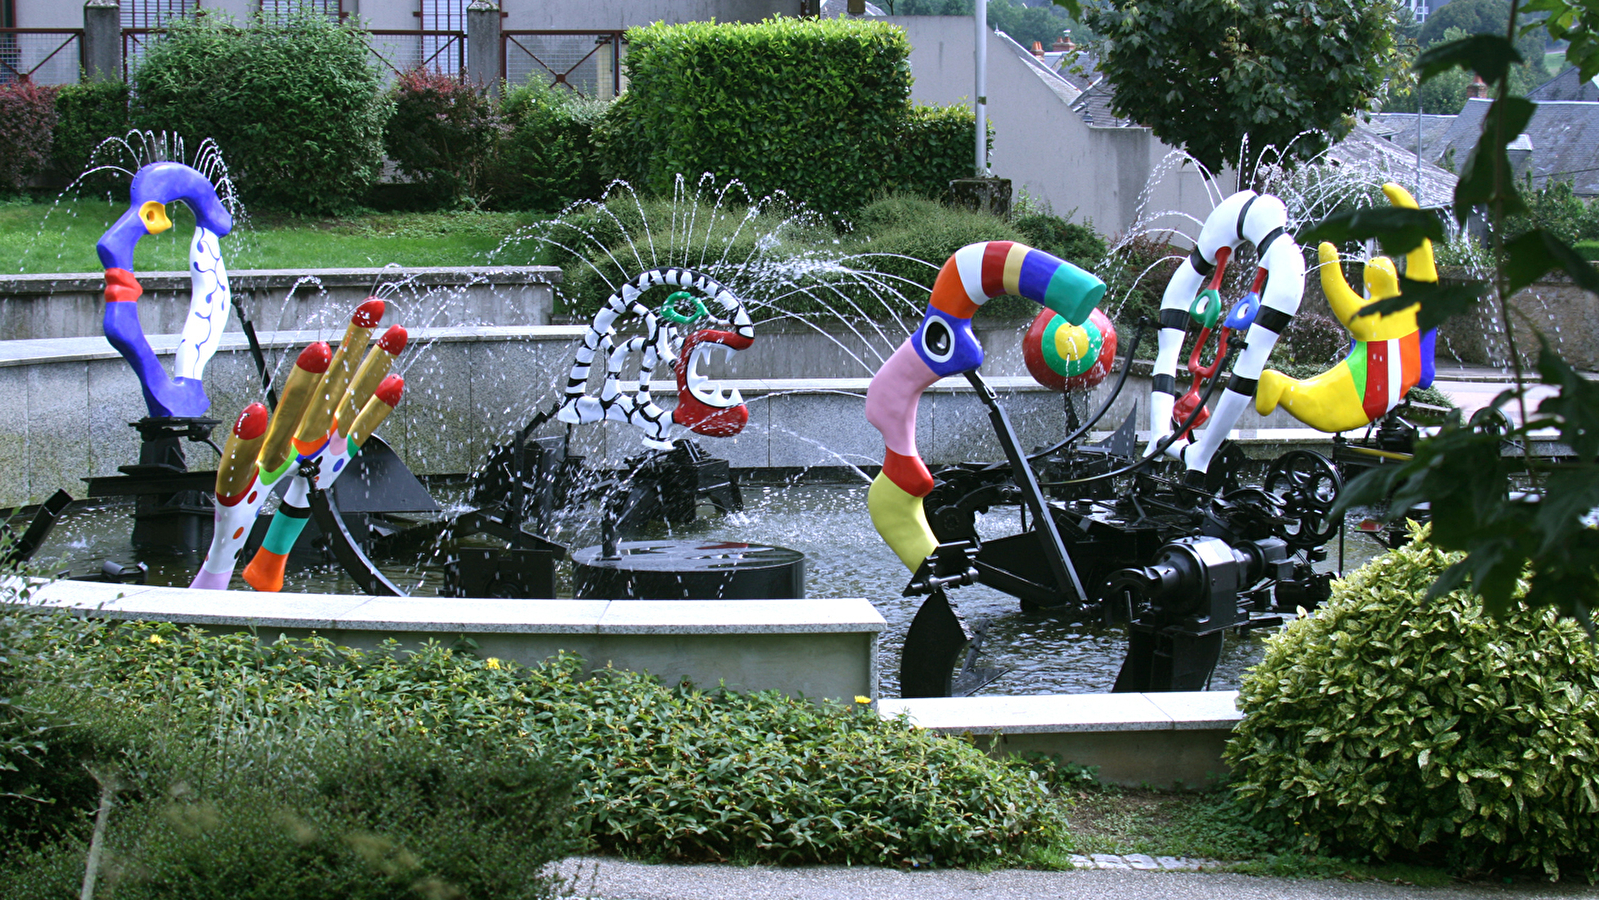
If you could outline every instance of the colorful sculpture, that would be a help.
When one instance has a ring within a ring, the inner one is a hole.
[[[280,591],[287,556],[309,515],[310,470],[317,488],[328,489],[402,397],[404,381],[387,373],[409,339],[404,327],[392,326],[368,352],[369,337],[385,311],[384,301],[373,298],[358,306],[337,353],[324,342],[313,343],[300,353],[270,424],[264,404],[251,404],[237,419],[218,468],[215,526],[212,544],[191,588],[227,589],[241,550],[263,502],[282,478],[291,478],[260,550],[244,571],[245,580],[259,591]],[[358,368],[353,362],[365,352]]]
[[[555,416],[564,423],[581,424],[608,420],[628,423],[642,430],[646,447],[671,449],[670,427],[675,423],[697,434],[726,438],[740,433],[750,416],[737,389],[730,392],[714,387],[698,368],[714,352],[734,353],[749,347],[754,339],[753,325],[742,301],[731,291],[703,273],[681,268],[657,268],[645,271],[612,295],[596,314],[575,357],[563,401]],[[655,367],[662,361],[675,365],[679,402],[670,416],[653,401],[648,384]],[[615,323],[629,315],[643,319],[645,334],[615,343]],[[659,284],[689,289],[673,293],[660,308],[651,308],[640,300],[641,293]],[[641,353],[636,391],[631,395],[623,391],[620,378],[628,356]],[[587,382],[596,356],[605,357],[606,373],[598,396],[587,394]],[[713,314],[699,296],[711,297],[722,312]],[[678,306],[689,303],[691,311],[684,314]]]
[[[1040,310],[1023,338],[1024,362],[1030,374],[1039,384],[1058,392],[1088,390],[1103,381],[1112,366],[1117,348],[1117,333],[1109,318],[1096,307],[1083,325],[1072,325],[1050,309]]]
[[[1105,291],[1105,284],[1092,274],[1044,252],[1011,242],[982,242],[960,249],[940,268],[922,324],[886,361],[868,385],[866,418],[883,436],[886,445],[883,468],[868,492],[868,505],[874,527],[913,573],[937,545],[922,508],[922,500],[933,488],[933,478],[915,448],[916,405],[924,390],[942,377],[975,371],[983,363],[983,350],[971,329],[971,317],[990,298],[1008,293],[1033,300],[1061,317],[1070,326],[1082,326]]]
[[[1217,283],[1232,251],[1247,241],[1255,246],[1259,262],[1256,285],[1260,305],[1246,329],[1247,348],[1240,355],[1207,427],[1191,440],[1177,436],[1165,447],[1167,453],[1183,460],[1191,479],[1206,472],[1214,453],[1253,398],[1266,361],[1280,336],[1296,313],[1303,294],[1304,264],[1299,248],[1289,233],[1286,207],[1275,197],[1244,190],[1225,199],[1206,220],[1193,250],[1169,282],[1162,298],[1158,347],[1151,390],[1150,455],[1173,434],[1176,397],[1176,366],[1192,312],[1199,312],[1200,291],[1207,277],[1215,275]]]
[[[1430,387],[1435,374],[1434,357],[1435,331],[1419,333],[1415,306],[1387,315],[1357,316],[1370,303],[1400,295],[1394,261],[1382,256],[1367,261],[1363,277],[1369,299],[1362,298],[1345,281],[1336,247],[1324,242],[1318,246],[1322,285],[1334,314],[1352,334],[1353,344],[1347,357],[1338,366],[1303,382],[1271,369],[1263,373],[1255,400],[1256,410],[1264,416],[1280,405],[1305,424],[1324,432],[1338,432],[1365,427],[1397,406],[1412,387]],[[1414,281],[1437,282],[1437,274],[1430,240],[1424,239],[1421,246],[1407,254],[1407,276]],[[1415,199],[1398,184],[1388,183],[1382,188],[1394,207],[1418,209]]]
[[[211,182],[193,168],[176,162],[156,162],[143,167],[133,176],[130,207],[101,237],[96,248],[106,271],[104,334],[137,373],[150,417],[200,417],[208,411],[210,403],[201,381],[204,367],[215,352],[229,316],[231,294],[218,240],[233,229],[232,217],[222,205]],[[192,288],[190,308],[176,356],[174,376],[168,376],[148,342],[138,316],[137,302],[143,291],[132,271],[135,245],[144,235],[160,233],[172,227],[164,204],[176,201],[185,203],[196,216],[196,228],[189,253]]]

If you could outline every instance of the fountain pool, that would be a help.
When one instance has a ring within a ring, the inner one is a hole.
[[[645,536],[694,538],[768,544],[796,549],[807,556],[807,594],[814,597],[861,597],[869,600],[888,623],[879,646],[882,696],[898,696],[899,661],[905,634],[922,598],[900,596],[906,581],[904,568],[876,534],[864,513],[865,483],[748,481],[743,482],[744,511],[727,515],[706,515],[682,529],[655,525]],[[977,693],[984,696],[1109,692],[1126,649],[1125,627],[1019,611],[1015,597],[978,585],[959,589],[959,608],[972,624],[989,625],[982,664],[1008,670]],[[141,552],[130,545],[133,505],[120,501],[79,506],[69,512],[34,559],[41,570],[89,574],[107,560],[121,565],[146,564],[149,584],[187,586],[199,561],[191,554]],[[326,563],[307,555],[288,568],[285,591],[355,594],[361,589],[336,563]],[[1267,629],[1229,637],[1210,687],[1217,690],[1236,689],[1246,669],[1260,659]],[[409,562],[381,565],[384,573],[415,596],[436,596],[444,582],[442,565]],[[1383,550],[1373,540],[1353,529],[1346,533],[1345,564],[1348,569]],[[598,527],[575,519],[560,537],[578,547],[598,542]],[[980,521],[981,531],[997,535],[1015,531],[1011,517],[997,513]],[[571,564],[558,565],[559,594],[571,597]],[[1330,559],[1318,568],[1334,568],[1339,548],[1329,544]],[[435,493],[445,497],[460,485],[438,485]],[[443,606],[473,601],[439,597]],[[234,587],[248,590],[236,576]]]

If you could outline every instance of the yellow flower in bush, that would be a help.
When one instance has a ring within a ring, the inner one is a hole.
[[[487,668],[498,670],[502,668],[501,661],[495,657],[488,657],[486,661]]]
[[[864,705],[868,705],[872,702],[869,697],[862,695],[856,695],[854,699],[855,703]]]

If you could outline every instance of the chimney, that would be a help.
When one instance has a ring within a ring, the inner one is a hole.
[[[1488,87],[1480,76],[1474,76],[1473,82],[1468,88],[1467,95],[1469,99],[1488,99]]]
[[[1032,47],[1032,54],[1037,58],[1041,60],[1046,56],[1042,45],[1040,41],[1034,41]]]
[[[1071,40],[1069,34],[1056,38],[1053,44],[1052,50],[1056,52],[1071,52],[1075,50],[1075,46]]]

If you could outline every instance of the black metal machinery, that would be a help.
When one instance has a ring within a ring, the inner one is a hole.
[[[905,595],[926,597],[907,635],[901,669],[901,693],[907,698],[971,693],[1002,672],[977,668],[984,634],[966,624],[949,601],[948,589],[977,582],[1018,598],[1023,610],[1127,625],[1130,640],[1114,691],[1204,690],[1220,657],[1224,632],[1281,624],[1281,613],[1313,608],[1329,595],[1332,574],[1313,571],[1343,521],[1331,512],[1344,478],[1330,459],[1308,450],[1292,450],[1269,462],[1263,477],[1248,478],[1253,465],[1235,445],[1225,444],[1215,457],[1203,485],[1188,484],[1176,461],[1137,457],[1132,416],[1103,444],[1077,443],[1107,410],[1126,382],[1126,360],[1121,377],[1097,415],[1054,446],[1026,455],[995,392],[974,372],[967,376],[986,408],[1006,461],[962,464],[934,472],[935,487],[922,504],[939,546],[912,578]],[[999,507],[1018,507],[1023,526],[1013,534],[984,540],[978,533],[977,515]],[[1137,335],[1125,350],[1129,362]]]

